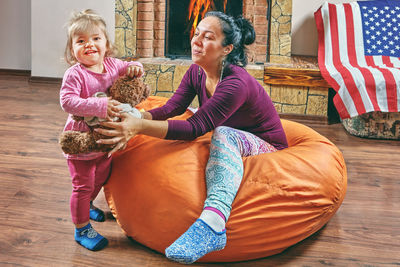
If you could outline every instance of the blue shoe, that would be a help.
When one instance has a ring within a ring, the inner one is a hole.
[[[103,249],[108,244],[108,240],[94,230],[90,223],[89,224],[81,228],[77,229],[75,229],[75,239],[77,243],[90,250],[95,251]]]
[[[103,211],[97,208],[92,205],[92,202],[90,202],[90,219],[95,220],[93,221],[101,222],[105,221],[105,215]]]
[[[186,264],[190,264],[198,260],[198,259],[211,252],[221,250],[225,247],[227,240],[226,233],[226,229],[221,232],[217,232],[213,229],[201,219],[197,219],[193,225],[171,245],[165,250],[165,254],[168,259],[178,262]]]

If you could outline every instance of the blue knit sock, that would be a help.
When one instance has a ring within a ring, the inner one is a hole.
[[[79,244],[88,249],[91,250],[95,251],[103,249],[108,243],[108,240],[102,236],[94,230],[90,223],[89,224],[81,228],[76,228],[75,231],[75,239]]]
[[[90,202],[90,219],[95,220],[93,221],[101,222],[105,221],[105,216],[104,212],[96,207],[93,206],[92,202]]]
[[[227,239],[226,236],[226,230],[219,232],[215,231],[201,219],[197,219],[195,223],[182,235],[171,245],[165,250],[166,257],[170,259],[181,263],[190,264],[196,261],[203,256],[213,251],[221,250],[225,247]]]

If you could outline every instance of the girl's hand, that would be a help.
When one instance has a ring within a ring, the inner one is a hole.
[[[132,116],[127,113],[121,113],[119,117],[121,118],[121,122],[101,122],[101,125],[113,129],[107,129],[99,128],[93,129],[101,134],[108,136],[113,138],[105,139],[101,139],[96,142],[103,145],[104,144],[117,145],[109,152],[108,156],[110,156],[117,151],[126,147],[128,141],[133,137],[138,134],[142,126],[142,120]]]
[[[143,68],[142,68],[138,66],[132,65],[131,65],[127,67],[126,71],[126,75],[131,78],[137,77],[141,77],[144,73],[144,72]]]
[[[114,117],[118,117],[120,116],[119,111],[120,113],[121,109],[117,107],[122,103],[118,102],[120,101],[114,100],[110,97],[108,97],[107,110],[107,115],[106,119],[109,121],[112,121]]]

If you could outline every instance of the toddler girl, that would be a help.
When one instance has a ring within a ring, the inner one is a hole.
[[[117,115],[119,102],[106,97],[93,97],[96,92],[107,92],[108,89],[118,77],[126,74],[130,77],[143,76],[143,66],[138,62],[126,62],[112,57],[113,47],[107,34],[105,21],[96,13],[89,9],[84,11],[73,14],[69,21],[67,31],[67,43],[65,51],[65,59],[71,66],[64,75],[60,92],[60,101],[62,109],[70,114],[67,120],[64,130],[89,131],[88,125],[83,121],[73,121],[72,115],[84,117],[93,116],[108,119]],[[89,250],[100,250],[108,244],[108,240],[96,232],[92,227],[89,220],[104,221],[105,217],[103,212],[92,205],[92,201],[95,199],[110,173],[111,167],[111,158],[102,152],[92,152],[94,153],[71,155],[73,154],[65,154],[72,179],[73,188],[70,203],[72,220],[75,225],[75,240]]]

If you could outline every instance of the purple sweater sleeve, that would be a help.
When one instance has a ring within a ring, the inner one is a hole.
[[[212,98],[199,108],[193,116],[186,120],[168,120],[168,132],[166,138],[167,139],[192,140],[212,130],[216,127],[220,125],[228,118],[246,101],[247,91],[239,89],[244,86],[241,80],[234,77],[227,77],[218,85]],[[195,96],[196,92],[200,90],[201,82],[199,78],[196,65],[192,65],[186,73],[178,89],[171,99],[163,107],[149,111],[155,120],[163,120],[183,113],[190,104]]]

